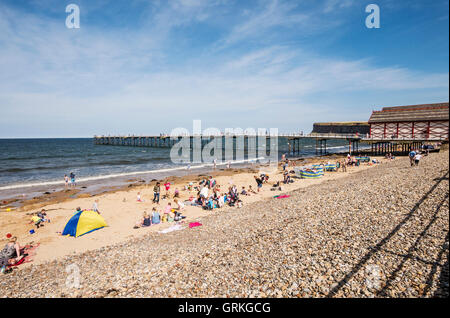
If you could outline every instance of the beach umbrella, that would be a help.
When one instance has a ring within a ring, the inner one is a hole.
[[[101,216],[96,212],[88,210],[89,211],[80,211],[73,215],[66,225],[61,235],[68,235],[76,237],[83,235],[107,226],[105,221],[102,216]]]

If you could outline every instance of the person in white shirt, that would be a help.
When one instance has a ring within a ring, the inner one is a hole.
[[[417,153],[414,157],[415,165],[418,166],[419,164],[419,162],[422,156],[420,153]]]
[[[207,197],[208,199],[208,189],[205,185],[201,190],[200,192],[200,196],[201,196],[206,199]]]

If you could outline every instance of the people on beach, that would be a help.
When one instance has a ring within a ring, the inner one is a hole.
[[[257,184],[257,192],[260,192],[260,188],[261,189],[263,185],[263,181],[260,177],[256,176],[254,176],[254,178]]]
[[[154,194],[153,203],[155,203],[159,204],[160,196],[160,182],[157,182],[153,189]]]
[[[69,178],[66,174],[64,175],[65,189],[67,189],[69,188]]]
[[[140,192],[138,192],[137,195],[137,202],[143,202],[143,200],[142,200]]]
[[[167,183],[164,183],[165,191],[165,195],[168,199],[169,198],[170,190],[171,183],[170,182],[166,182]]]
[[[415,149],[411,150],[410,154],[409,152],[410,165],[413,166],[415,165],[415,163],[414,159],[416,155],[417,154],[415,150],[413,150]]]
[[[157,212],[156,208],[154,208],[152,209],[151,222],[153,224],[159,224],[160,222],[160,215],[158,211]]]
[[[185,204],[177,199],[174,199],[174,203],[178,205],[174,208],[177,211],[181,211],[185,209]]]
[[[41,211],[37,213],[37,216],[40,217],[43,222],[50,222],[50,220],[47,216],[46,210],[44,209],[41,210]]]
[[[342,172],[347,172],[347,164],[345,160],[344,159],[341,163]]]
[[[95,212],[98,212],[96,213],[100,214],[99,210],[98,205],[99,200],[97,199],[96,199],[93,204],[92,210]]]
[[[414,165],[417,166],[418,166],[420,161],[422,157],[423,156],[419,153],[417,153],[414,157]]]
[[[0,266],[1,270],[0,271],[2,274],[6,272],[6,267],[9,265],[13,265],[18,262],[21,258],[20,251],[20,246],[17,242],[17,237],[14,236],[10,238],[8,242],[5,246],[0,252]]]
[[[73,189],[76,185],[76,182],[75,175],[72,171],[70,174],[70,181],[71,179],[70,184]]]
[[[137,222],[135,226],[133,227],[136,229],[140,227],[149,227],[151,224],[151,219],[147,212],[145,211],[141,220]]]

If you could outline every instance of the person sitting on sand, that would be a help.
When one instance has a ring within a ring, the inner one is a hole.
[[[42,209],[41,211],[37,213],[37,215],[40,219],[41,217],[42,222],[46,222],[50,223],[50,219],[47,218],[47,214],[45,209]]]
[[[185,208],[185,204],[178,200],[179,199],[174,199],[174,203],[178,204],[177,205],[177,207],[173,208],[177,211],[183,211]]]
[[[249,185],[248,190],[249,188],[248,192],[254,194],[258,193],[254,191],[251,185]]]
[[[165,218],[167,219],[167,218],[170,213],[172,209],[171,203],[169,202],[165,208],[164,213]]]
[[[202,199],[207,199],[208,197],[208,192],[209,194],[208,187],[204,186],[200,191],[200,197],[204,198]]]
[[[242,208],[243,207],[243,203],[242,200],[237,200],[236,206],[238,207],[236,208]]]
[[[179,198],[179,192],[178,188],[175,188],[174,194],[174,198]]]
[[[6,270],[6,266],[10,265],[14,265],[16,263],[21,259],[20,250],[20,246],[17,242],[17,237],[14,236],[9,239],[9,242],[5,245],[4,249],[0,251],[0,261],[1,273],[5,273]]]
[[[285,170],[283,177],[283,183],[286,184],[290,183],[291,179],[290,181],[290,176],[288,172],[286,171]]]
[[[241,195],[246,195],[246,196],[250,195],[246,190],[244,185],[242,188]]]
[[[38,213],[34,213],[31,218],[31,222],[29,223],[34,223],[34,224],[36,227],[37,228],[44,226],[42,223],[44,222],[42,218],[38,216]]]
[[[138,222],[136,224],[134,227],[134,229],[136,229],[140,227],[147,227],[151,226],[151,219],[147,212],[145,211],[143,214],[143,215],[142,219]]]
[[[152,224],[159,224],[161,220],[159,212],[155,209],[157,208],[153,208],[152,210],[151,221]]]
[[[82,207],[77,207],[75,213],[74,214],[84,211],[80,208]]]

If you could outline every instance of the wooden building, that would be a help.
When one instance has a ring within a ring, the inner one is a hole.
[[[432,140],[444,140],[448,139],[449,133],[449,102],[445,103],[425,104],[418,105],[389,107],[385,107],[380,111],[374,111],[369,119],[370,129],[370,137],[377,139],[409,139]]]

